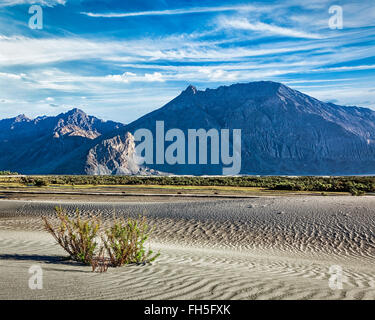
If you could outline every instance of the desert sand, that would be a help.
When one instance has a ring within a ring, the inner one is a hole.
[[[375,299],[375,196],[356,197],[346,196],[302,196],[267,196],[244,199],[206,199],[191,201],[176,198],[159,201],[136,199],[132,201],[102,202],[66,200],[0,200],[0,299]],[[131,265],[119,268],[111,268],[105,273],[92,273],[90,267],[60,259],[66,254],[42,228],[41,215],[53,216],[53,208],[58,204],[70,211],[78,208],[85,213],[101,213],[104,218],[111,219],[112,215],[131,216],[144,214],[155,228],[150,244],[151,248],[161,252],[160,258],[150,265],[142,266]],[[32,265],[40,265],[43,271],[43,290],[31,290],[27,284],[31,275],[27,272]],[[329,287],[329,270],[332,265],[339,265],[343,271],[343,288],[334,290]]]

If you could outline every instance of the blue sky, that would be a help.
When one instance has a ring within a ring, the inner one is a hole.
[[[145,1],[39,0],[0,0],[0,118],[11,117],[23,113],[30,117],[41,115],[54,115],[76,107],[101,118],[127,123],[163,105],[176,96],[190,83],[199,89],[212,88],[239,82],[270,80],[281,82],[319,99],[345,105],[356,105],[375,109],[375,6],[373,0],[330,1],[326,0],[254,1],[197,1],[159,0]],[[29,29],[29,9],[32,4],[40,4],[43,8],[43,30]],[[343,10],[343,29],[330,29],[328,22],[331,16],[329,7],[339,4]]]

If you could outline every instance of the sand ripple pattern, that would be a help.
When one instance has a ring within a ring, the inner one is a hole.
[[[77,207],[84,213],[101,213],[104,218],[111,218],[113,214],[127,216],[145,214],[156,228],[152,247],[161,251],[162,255],[156,263],[145,267],[131,266],[110,270],[105,274],[92,274],[90,268],[72,263],[56,263],[51,257],[65,254],[53,242],[49,235],[41,232],[40,215],[53,215],[54,202],[0,201],[0,299],[15,298],[46,299],[98,299],[332,299],[375,299],[375,197],[307,197],[266,197],[243,200],[224,200],[216,201],[153,203],[81,203],[65,202],[60,204],[72,211]],[[40,264],[44,271],[44,290],[28,290],[28,267],[33,264]],[[331,290],[328,285],[329,267],[336,263],[343,268],[345,277],[342,290]]]
[[[61,203],[62,207],[73,213],[77,207],[83,213],[100,214],[105,218],[111,218],[114,214],[118,216],[136,216],[140,214],[146,215],[156,228],[154,235],[157,241],[161,242],[222,248],[278,250],[297,253],[340,255],[348,255],[361,258],[368,257],[371,261],[375,256],[375,197],[311,197],[302,197],[255,198],[248,200],[227,200],[215,201],[156,203]],[[38,220],[32,219],[45,215],[52,215],[57,202],[37,202],[5,201],[0,203],[1,228],[18,226],[18,228],[39,229]]]

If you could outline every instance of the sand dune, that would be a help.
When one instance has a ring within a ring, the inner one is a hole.
[[[59,261],[56,257],[65,254],[42,229],[40,215],[52,215],[56,201],[0,201],[0,299],[59,299],[63,298],[108,299],[375,299],[375,197],[332,197],[300,196],[296,197],[264,197],[242,200],[197,201],[193,202],[173,200],[166,202],[93,203],[75,202],[59,202],[64,207],[71,211],[78,207],[84,213],[101,213],[104,218],[110,219],[113,215],[132,215],[145,214],[156,228],[150,245],[163,253],[154,264],[142,267],[133,265],[110,270],[104,274],[91,273],[91,268],[73,263]],[[28,269],[33,263],[42,266],[44,273],[44,290],[30,290],[28,286]],[[345,277],[342,290],[331,290],[328,284],[329,268],[334,264],[342,267]]]

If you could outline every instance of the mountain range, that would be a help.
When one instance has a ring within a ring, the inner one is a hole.
[[[135,144],[133,135],[137,129],[144,128],[148,129],[155,135],[155,121],[164,121],[165,131],[177,127],[187,134],[188,129],[242,129],[241,155],[242,159],[241,174],[280,175],[334,175],[375,174],[375,112],[366,108],[342,106],[323,102],[276,82],[262,81],[242,84],[237,84],[201,91],[190,85],[174,99],[161,108],[146,115],[127,125],[110,121],[103,121],[87,115],[81,110],[75,109],[54,117],[41,117],[30,119],[23,115],[10,119],[0,120],[0,170],[8,170],[26,174],[156,174],[163,172],[177,174],[221,174],[223,164],[215,165],[170,165],[166,164],[139,166],[135,161]]]
[[[29,119],[24,115],[20,115],[15,118],[0,120],[0,147],[2,151],[0,155],[0,168],[8,168],[7,170],[28,174],[48,174],[52,173],[71,174],[83,174],[86,158],[85,153],[90,144],[95,141],[104,134],[115,131],[124,126],[123,124],[110,121],[106,122],[85,114],[84,112],[78,109],[74,109],[68,112],[60,114],[55,117],[48,117],[44,116],[33,119]]]

